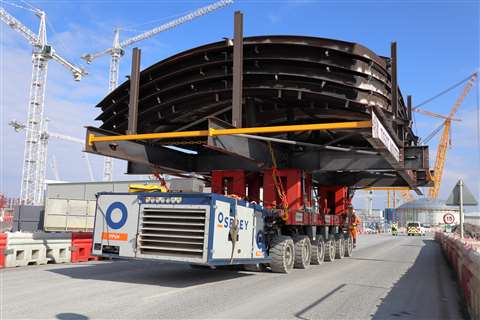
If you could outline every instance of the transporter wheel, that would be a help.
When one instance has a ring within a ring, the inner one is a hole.
[[[314,265],[317,265],[323,263],[325,254],[325,242],[323,236],[318,235],[316,240],[312,242],[310,263]]]
[[[344,236],[344,256],[346,257],[350,257],[352,256],[353,246],[353,241],[351,237],[347,234],[345,235]]]
[[[269,254],[272,259],[270,266],[273,272],[282,273],[288,273],[294,268],[295,252],[294,243],[291,237],[282,235],[274,238],[272,242],[270,247]]]
[[[310,265],[311,255],[311,250],[312,248],[309,236],[304,235],[294,237],[295,251],[295,255],[294,268],[305,269]]]
[[[338,259],[342,259],[345,255],[345,244],[343,235],[339,235],[336,237],[335,244],[335,249],[336,253],[335,258]]]
[[[330,236],[328,240],[325,243],[325,252],[324,261],[331,262],[335,260],[335,240],[333,236]]]

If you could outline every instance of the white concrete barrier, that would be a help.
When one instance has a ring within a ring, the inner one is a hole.
[[[447,258],[457,275],[459,284],[467,305],[469,313],[472,319],[476,320],[480,320],[480,241],[472,239],[461,239],[455,234],[446,234],[442,232],[435,232],[435,239],[440,243]]]
[[[32,264],[40,265],[50,263],[65,263],[70,262],[71,256],[71,233],[54,233],[36,232],[32,233],[26,232],[7,232],[7,246],[5,252],[5,267],[9,267],[26,266]]]

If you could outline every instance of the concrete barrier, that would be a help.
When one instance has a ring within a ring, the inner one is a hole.
[[[0,233],[0,268],[3,268],[5,264],[5,251],[7,243],[7,235],[4,233]]]
[[[476,241],[475,239],[461,239],[455,234],[446,234],[442,232],[435,232],[435,238],[440,244],[449,262],[456,273],[461,290],[466,301],[469,313],[472,319],[476,320],[480,320],[480,241]]]
[[[33,264],[40,265],[50,263],[65,263],[70,262],[71,256],[71,233],[54,233],[36,232],[32,233],[28,232],[7,232],[7,244],[5,252],[5,267],[10,267],[25,266]]]

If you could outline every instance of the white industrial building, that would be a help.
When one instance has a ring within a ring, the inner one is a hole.
[[[396,209],[396,214],[401,226],[405,226],[408,221],[418,221],[423,224],[433,225],[443,225],[444,223],[443,218],[445,214],[452,214],[455,218],[454,224],[459,224],[459,208],[455,206],[447,206],[443,200],[422,198],[409,202],[405,203]]]

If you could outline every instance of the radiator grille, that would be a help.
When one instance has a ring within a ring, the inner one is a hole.
[[[139,249],[141,254],[148,255],[155,255],[190,258],[202,258],[204,247],[205,226],[206,212],[202,209],[189,209],[181,208],[177,209],[167,208],[145,208],[142,213],[141,219],[139,239]]]

